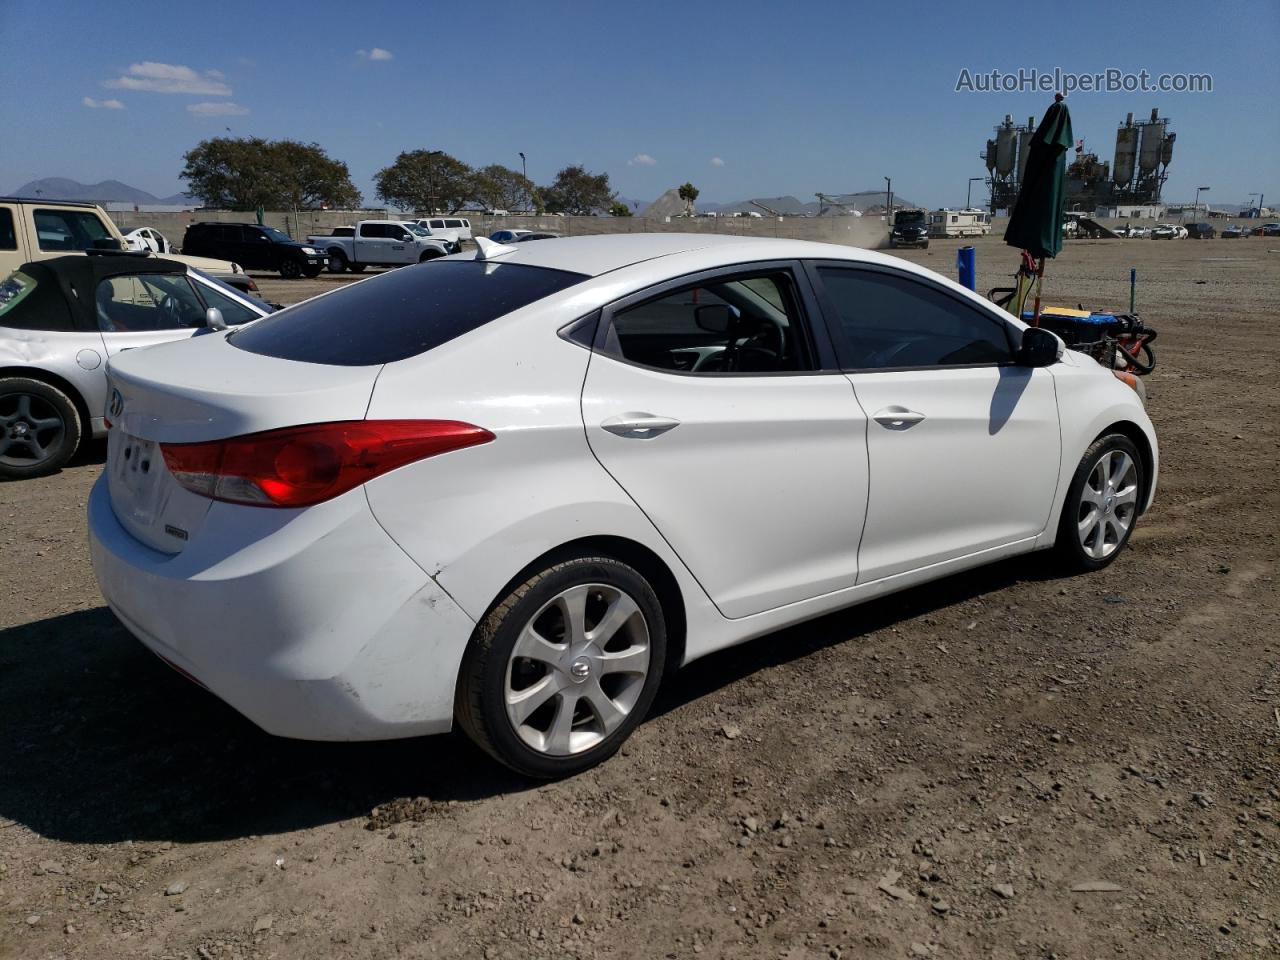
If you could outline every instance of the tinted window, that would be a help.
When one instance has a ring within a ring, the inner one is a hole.
[[[361,237],[372,238],[382,238],[390,236],[388,225],[376,223],[366,223],[361,225],[359,229]]]
[[[461,220],[452,219],[444,221],[447,228],[461,228],[463,225]]]
[[[628,361],[659,369],[692,373],[770,373],[809,369],[798,300],[791,276],[786,270],[763,274],[729,277],[684,288],[616,312],[606,336],[606,351]]]
[[[124,275],[103,280],[98,285],[96,306],[99,328],[104,332],[147,332],[175,329],[193,329],[205,326],[205,308],[195,294],[187,278],[181,275],[160,274],[156,275]]]
[[[16,234],[12,212],[9,208],[0,208],[0,250],[17,250]]]
[[[228,342],[249,352],[295,361],[348,366],[383,364],[418,355],[515,310],[586,279],[582,274],[513,264],[444,260],[405,268],[355,284],[275,314],[234,334]]]
[[[1004,324],[934,286],[903,276],[874,271],[822,267],[818,269],[830,303],[834,307],[839,324],[837,346],[844,369],[865,369],[982,364],[1009,361],[1011,353]]]
[[[36,209],[33,214],[40,249],[46,251],[80,251],[93,248],[98,241],[112,241],[111,234],[95,213],[83,211]]]

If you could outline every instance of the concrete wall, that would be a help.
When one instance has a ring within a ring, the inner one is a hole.
[[[468,214],[475,235],[486,236],[500,228],[518,228],[552,232],[565,236],[617,233],[661,232],[707,233],[810,240],[870,248],[887,246],[887,229],[882,221],[872,218],[846,217],[803,218],[708,218],[657,220],[638,218],[536,216],[506,217],[487,217]],[[143,225],[157,229],[177,245],[181,245],[187,225],[195,221],[256,222],[253,212],[203,211],[163,213],[111,211],[110,215],[123,233]],[[361,219],[383,219],[389,217],[386,210],[371,209],[360,211],[269,211],[264,214],[264,224],[281,229],[296,239],[304,239],[307,235],[326,233],[335,226],[352,224]]]

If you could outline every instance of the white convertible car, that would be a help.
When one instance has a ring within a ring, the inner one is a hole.
[[[273,734],[310,739],[376,739],[445,732],[456,722],[498,760],[530,776],[565,776],[607,758],[643,718],[665,673],[711,652],[886,593],[1013,555],[1052,549],[1069,569],[1093,571],[1115,560],[1154,494],[1158,457],[1153,427],[1134,388],[1044,330],[1031,329],[946,278],[896,258],[842,246],[721,236],[633,234],[504,246],[481,239],[479,251],[406,268],[309,300],[236,331],[112,357],[108,464],[88,503],[93,563],[106,600],[147,647]]]

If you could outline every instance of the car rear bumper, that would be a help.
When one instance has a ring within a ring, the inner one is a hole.
[[[391,540],[374,519],[361,489],[306,511],[293,511],[256,537],[245,535],[245,510],[260,514],[261,509],[214,503],[201,536],[180,554],[170,555],[149,548],[126,531],[114,515],[105,476],[93,487],[88,506],[91,558],[103,595],[120,620],[142,643],[271,734],[309,740],[376,740],[443,732],[451,728],[455,679],[474,624],[446,593]]]

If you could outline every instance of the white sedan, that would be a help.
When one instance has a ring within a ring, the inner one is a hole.
[[[1013,555],[1051,549],[1068,569],[1094,571],[1114,561],[1155,492],[1158,456],[1154,429],[1134,388],[1105,368],[941,276],[893,257],[843,246],[727,236],[637,233],[505,246],[479,240],[480,251],[406,268],[312,299],[237,331],[112,358],[108,463],[88,502],[93,565],[110,608],[152,650],[273,734],[308,739],[378,739],[444,732],[457,723],[496,759],[531,777],[570,775],[610,756],[643,718],[665,673],[709,653],[859,602]]]
[[[174,252],[172,245],[164,235],[154,228],[141,227],[124,234],[126,249],[135,251],[150,250],[153,254],[166,255]]]

